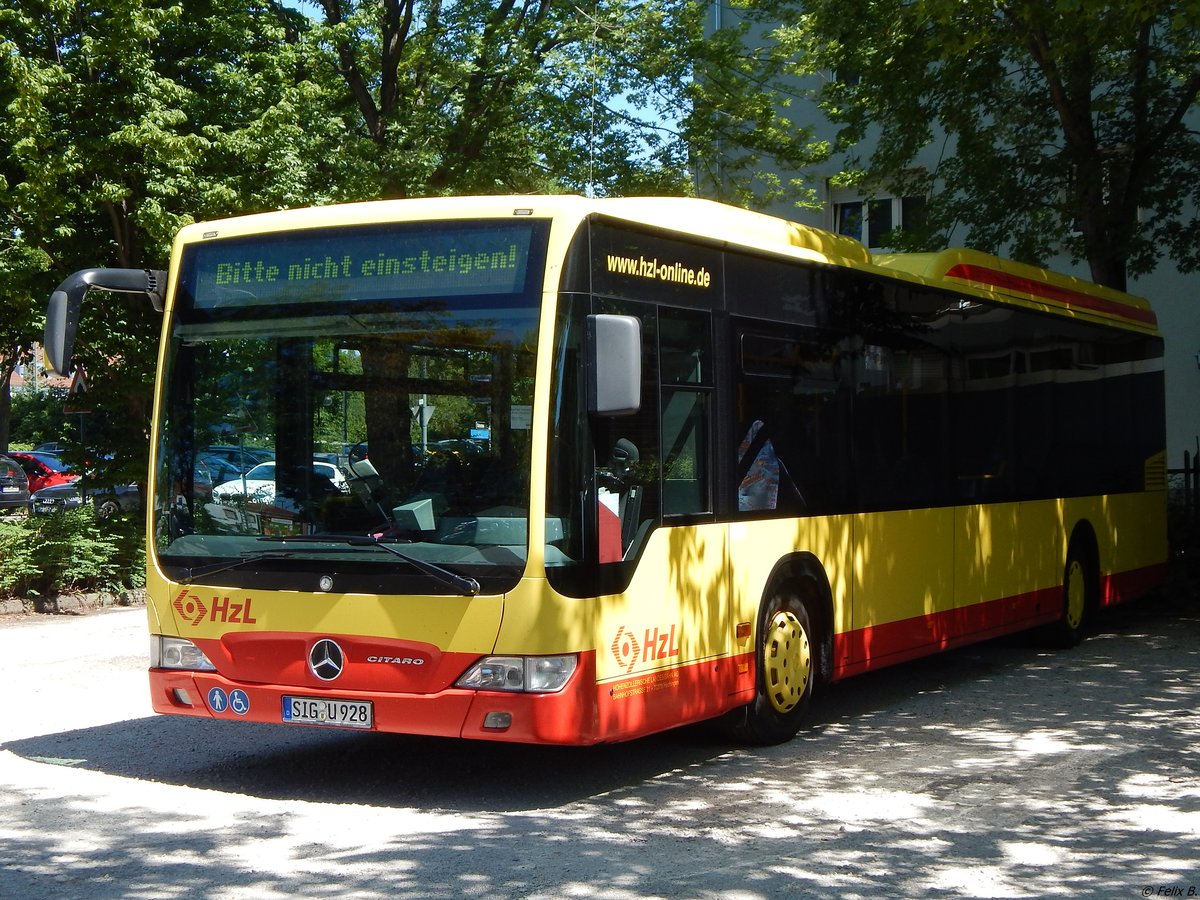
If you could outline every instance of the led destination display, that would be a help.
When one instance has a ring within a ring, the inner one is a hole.
[[[454,296],[523,294],[526,290],[530,256],[538,223],[505,223],[425,224],[418,229],[394,226],[297,232],[253,241],[230,240],[193,247],[192,290],[193,308],[398,299],[419,299]]]

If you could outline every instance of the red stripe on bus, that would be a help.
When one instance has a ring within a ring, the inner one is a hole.
[[[834,639],[835,680],[1020,630],[1057,619],[1061,605],[1061,586],[1031,592],[861,629],[836,635]]]
[[[754,699],[756,654],[752,651],[656,671],[635,673],[619,680],[597,684],[595,651],[581,652],[578,670],[563,690],[555,694],[477,692],[451,688],[428,694],[352,690],[232,681],[216,673],[150,670],[152,705],[156,712],[279,723],[281,698],[285,695],[335,695],[374,702],[374,730],[545,744],[586,744],[635,738],[715,716]],[[1055,586],[1023,594],[840,634],[834,637],[835,680],[1057,620],[1062,604],[1062,587]],[[1103,577],[1100,588],[1102,606],[1112,605],[1144,594],[1162,582],[1167,571],[1164,563]],[[250,706],[242,715],[229,710],[216,715],[207,706],[205,698],[212,687],[245,690]],[[498,730],[486,727],[488,713],[510,713],[512,725]],[[197,641],[212,650],[212,641]]]
[[[835,680],[949,649],[1016,632],[1057,620],[1062,610],[1062,587],[1056,586],[1022,594],[834,635]],[[1100,586],[1100,604],[1107,607],[1143,595],[1162,582],[1167,569],[1164,563],[1103,577]]]
[[[945,277],[958,278],[1061,302],[1069,306],[1078,307],[1156,326],[1158,320],[1153,312],[1070,289],[1007,273],[987,267],[968,264],[956,264],[945,273]]]
[[[1115,573],[1102,578],[1100,594],[1102,606],[1110,606],[1143,596],[1165,582],[1167,571],[1166,562],[1126,572]]]

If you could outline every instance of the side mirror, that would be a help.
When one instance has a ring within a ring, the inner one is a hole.
[[[73,347],[78,324],[83,293],[69,294],[61,288],[54,291],[49,299],[43,341],[44,356],[48,368],[61,375],[67,374],[67,366]]]
[[[167,275],[165,271],[137,269],[85,269],[68,276],[51,295],[48,305],[43,344],[46,361],[53,371],[65,375],[71,359],[83,298],[90,288],[126,293],[145,293],[158,312],[164,309]]]
[[[608,416],[622,416],[636,414],[640,408],[641,376],[641,327],[639,318],[623,315],[597,314],[587,316],[585,331],[585,370],[587,385],[588,412],[595,415]]]

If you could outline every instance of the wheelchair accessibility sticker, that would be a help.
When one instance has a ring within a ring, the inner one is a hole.
[[[229,710],[240,716],[246,715],[250,707],[250,702],[248,696],[243,690],[235,689],[227,695],[223,688],[215,687],[209,691],[207,698],[209,707],[214,713],[221,713]]]

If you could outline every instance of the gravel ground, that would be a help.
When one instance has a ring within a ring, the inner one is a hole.
[[[790,744],[761,750],[731,747],[705,729],[693,728],[613,747],[562,750],[151,717],[146,699],[144,613],[124,609],[73,616],[9,616],[0,621],[0,675],[5,686],[0,729],[0,897],[430,898],[483,897],[695,898],[842,897],[1183,897],[1200,895],[1200,604],[1195,581],[1177,570],[1162,596],[1106,613],[1095,635],[1073,650],[1050,653],[1013,638],[931,658],[836,685],[816,704],[811,727]]]

